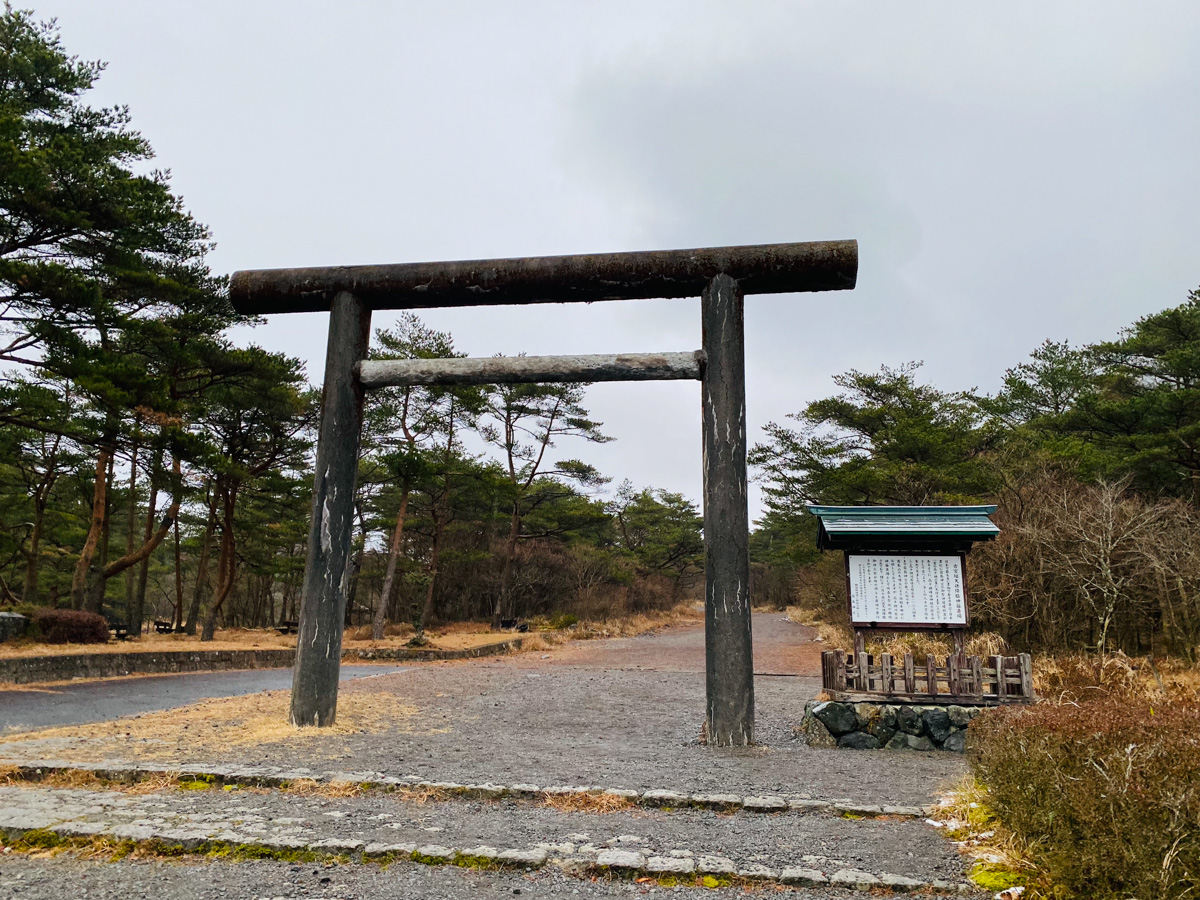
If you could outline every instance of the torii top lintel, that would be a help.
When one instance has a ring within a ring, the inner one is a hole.
[[[804,292],[854,289],[858,265],[857,240],[844,240],[675,250],[506,259],[238,271],[230,279],[230,297],[237,312],[250,315],[328,311],[335,295],[348,291],[373,310],[659,298],[698,297],[711,279],[722,273],[734,278],[744,294]]]

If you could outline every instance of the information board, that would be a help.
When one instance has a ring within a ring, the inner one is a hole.
[[[958,555],[847,554],[847,570],[852,624],[856,626],[964,626],[968,623],[965,593],[963,559]]]

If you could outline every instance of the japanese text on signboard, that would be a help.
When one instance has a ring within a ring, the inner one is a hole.
[[[967,625],[961,557],[954,555],[852,555],[848,556],[849,584],[852,622],[857,625],[876,623],[880,625],[925,624]]]

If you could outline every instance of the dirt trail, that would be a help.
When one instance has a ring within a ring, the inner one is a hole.
[[[703,624],[692,626],[676,626],[631,638],[573,642],[548,653],[549,661],[536,654],[521,657],[522,664],[533,666],[549,664],[595,668],[704,673],[705,667]],[[819,677],[821,644],[813,642],[816,629],[792,623],[782,612],[755,613],[753,620],[753,643],[756,675],[785,675]]]

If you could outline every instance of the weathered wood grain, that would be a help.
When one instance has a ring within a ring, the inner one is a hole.
[[[702,383],[702,421],[704,473],[704,531],[706,587],[706,719],[708,742],[718,746],[740,746],[754,743],[754,691],[749,576],[744,337],[744,297],[737,281],[722,273],[707,283],[701,297],[702,348],[708,358]]]
[[[354,370],[367,353],[371,312],[356,296],[342,291],[334,299],[331,307],[326,363],[316,458],[311,524],[299,615],[299,629],[289,719],[296,726],[329,726],[335,722],[353,518],[353,507],[363,406],[363,391]]]
[[[389,360],[364,360],[359,366],[359,380],[366,389],[390,386],[566,382],[585,383],[597,382],[701,379],[704,369],[705,354],[701,351],[686,352],[560,356],[538,356]]]
[[[743,294],[854,289],[857,277],[858,248],[855,240],[832,241],[548,257],[239,271],[230,278],[230,297],[237,312],[255,315],[326,310],[339,291],[351,292],[371,309],[408,309],[532,303],[695,297],[719,274],[737,281]]]

